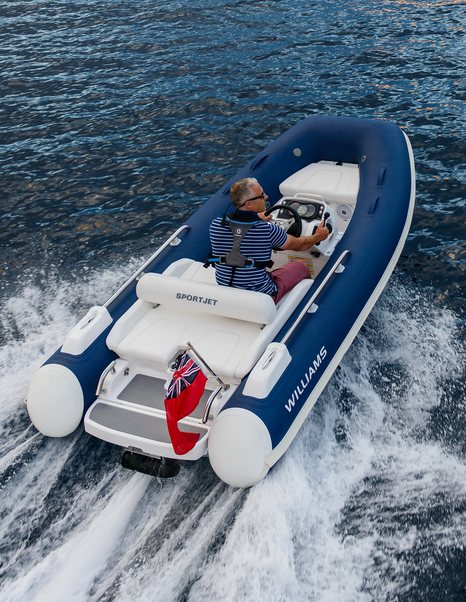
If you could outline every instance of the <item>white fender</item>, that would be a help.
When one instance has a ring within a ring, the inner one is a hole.
[[[84,398],[81,386],[73,372],[64,366],[56,364],[47,364],[38,369],[32,380],[27,398],[27,406],[30,418],[35,427],[43,434],[50,437],[63,437],[73,432],[80,423],[84,410]]]
[[[270,435],[264,423],[253,413],[245,409],[236,407],[224,410],[218,415],[213,424],[209,435],[208,446],[209,459],[215,473],[225,482],[234,487],[250,487],[264,478],[270,468],[265,461],[266,456],[273,450]]]

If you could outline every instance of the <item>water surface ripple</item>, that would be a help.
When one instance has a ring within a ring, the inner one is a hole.
[[[466,492],[464,393],[465,205],[466,198],[465,81],[465,2],[458,0],[387,0],[363,2],[266,0],[166,0],[77,0],[8,1],[0,5],[0,243],[1,247],[0,450],[0,598],[6,600],[250,600],[369,601],[464,600],[466,589],[464,552]],[[375,117],[398,123],[411,138],[416,161],[418,194],[412,229],[393,279],[288,453],[263,483],[244,493],[219,483],[206,461],[184,468],[177,480],[162,483],[125,472],[118,466],[119,450],[78,432],[62,441],[45,439],[31,428],[23,402],[31,376],[89,306],[103,302],[146,256],[252,156],[300,118],[317,114]]]

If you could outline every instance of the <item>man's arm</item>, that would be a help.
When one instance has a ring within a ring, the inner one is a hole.
[[[310,236],[295,237],[287,234],[287,242],[280,248],[284,250],[303,251],[308,249],[315,245],[316,243],[326,239],[329,234],[329,230],[324,226],[322,221],[317,228],[314,234]]]

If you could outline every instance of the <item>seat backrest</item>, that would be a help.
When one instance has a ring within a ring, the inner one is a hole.
[[[272,322],[276,314],[275,303],[269,295],[263,293],[222,286],[203,282],[188,280],[161,274],[147,273],[139,280],[136,290],[137,295],[141,300],[173,309],[187,312],[208,314],[252,322],[258,324],[267,324]]]

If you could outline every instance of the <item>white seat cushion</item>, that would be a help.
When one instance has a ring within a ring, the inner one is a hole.
[[[310,164],[293,174],[279,185],[279,189],[282,195],[287,196],[294,196],[300,193],[309,193],[317,194],[324,197],[327,202],[340,203],[355,205],[359,189],[359,170],[358,165],[345,163],[341,164],[329,161],[321,161],[319,162]]]
[[[179,278],[162,274],[148,273],[139,280],[136,290],[139,299],[155,304],[166,306],[183,312],[207,314],[211,316],[219,316],[262,324],[268,324],[274,320],[276,313],[276,305],[270,296],[263,293],[221,286],[214,284]]]
[[[249,322],[202,314],[188,314],[160,306],[149,310],[139,322],[117,345],[114,349],[120,357],[153,366],[167,367],[169,363],[189,341],[214,372],[229,378],[236,378],[236,368],[251,347],[261,331],[260,325]]]

